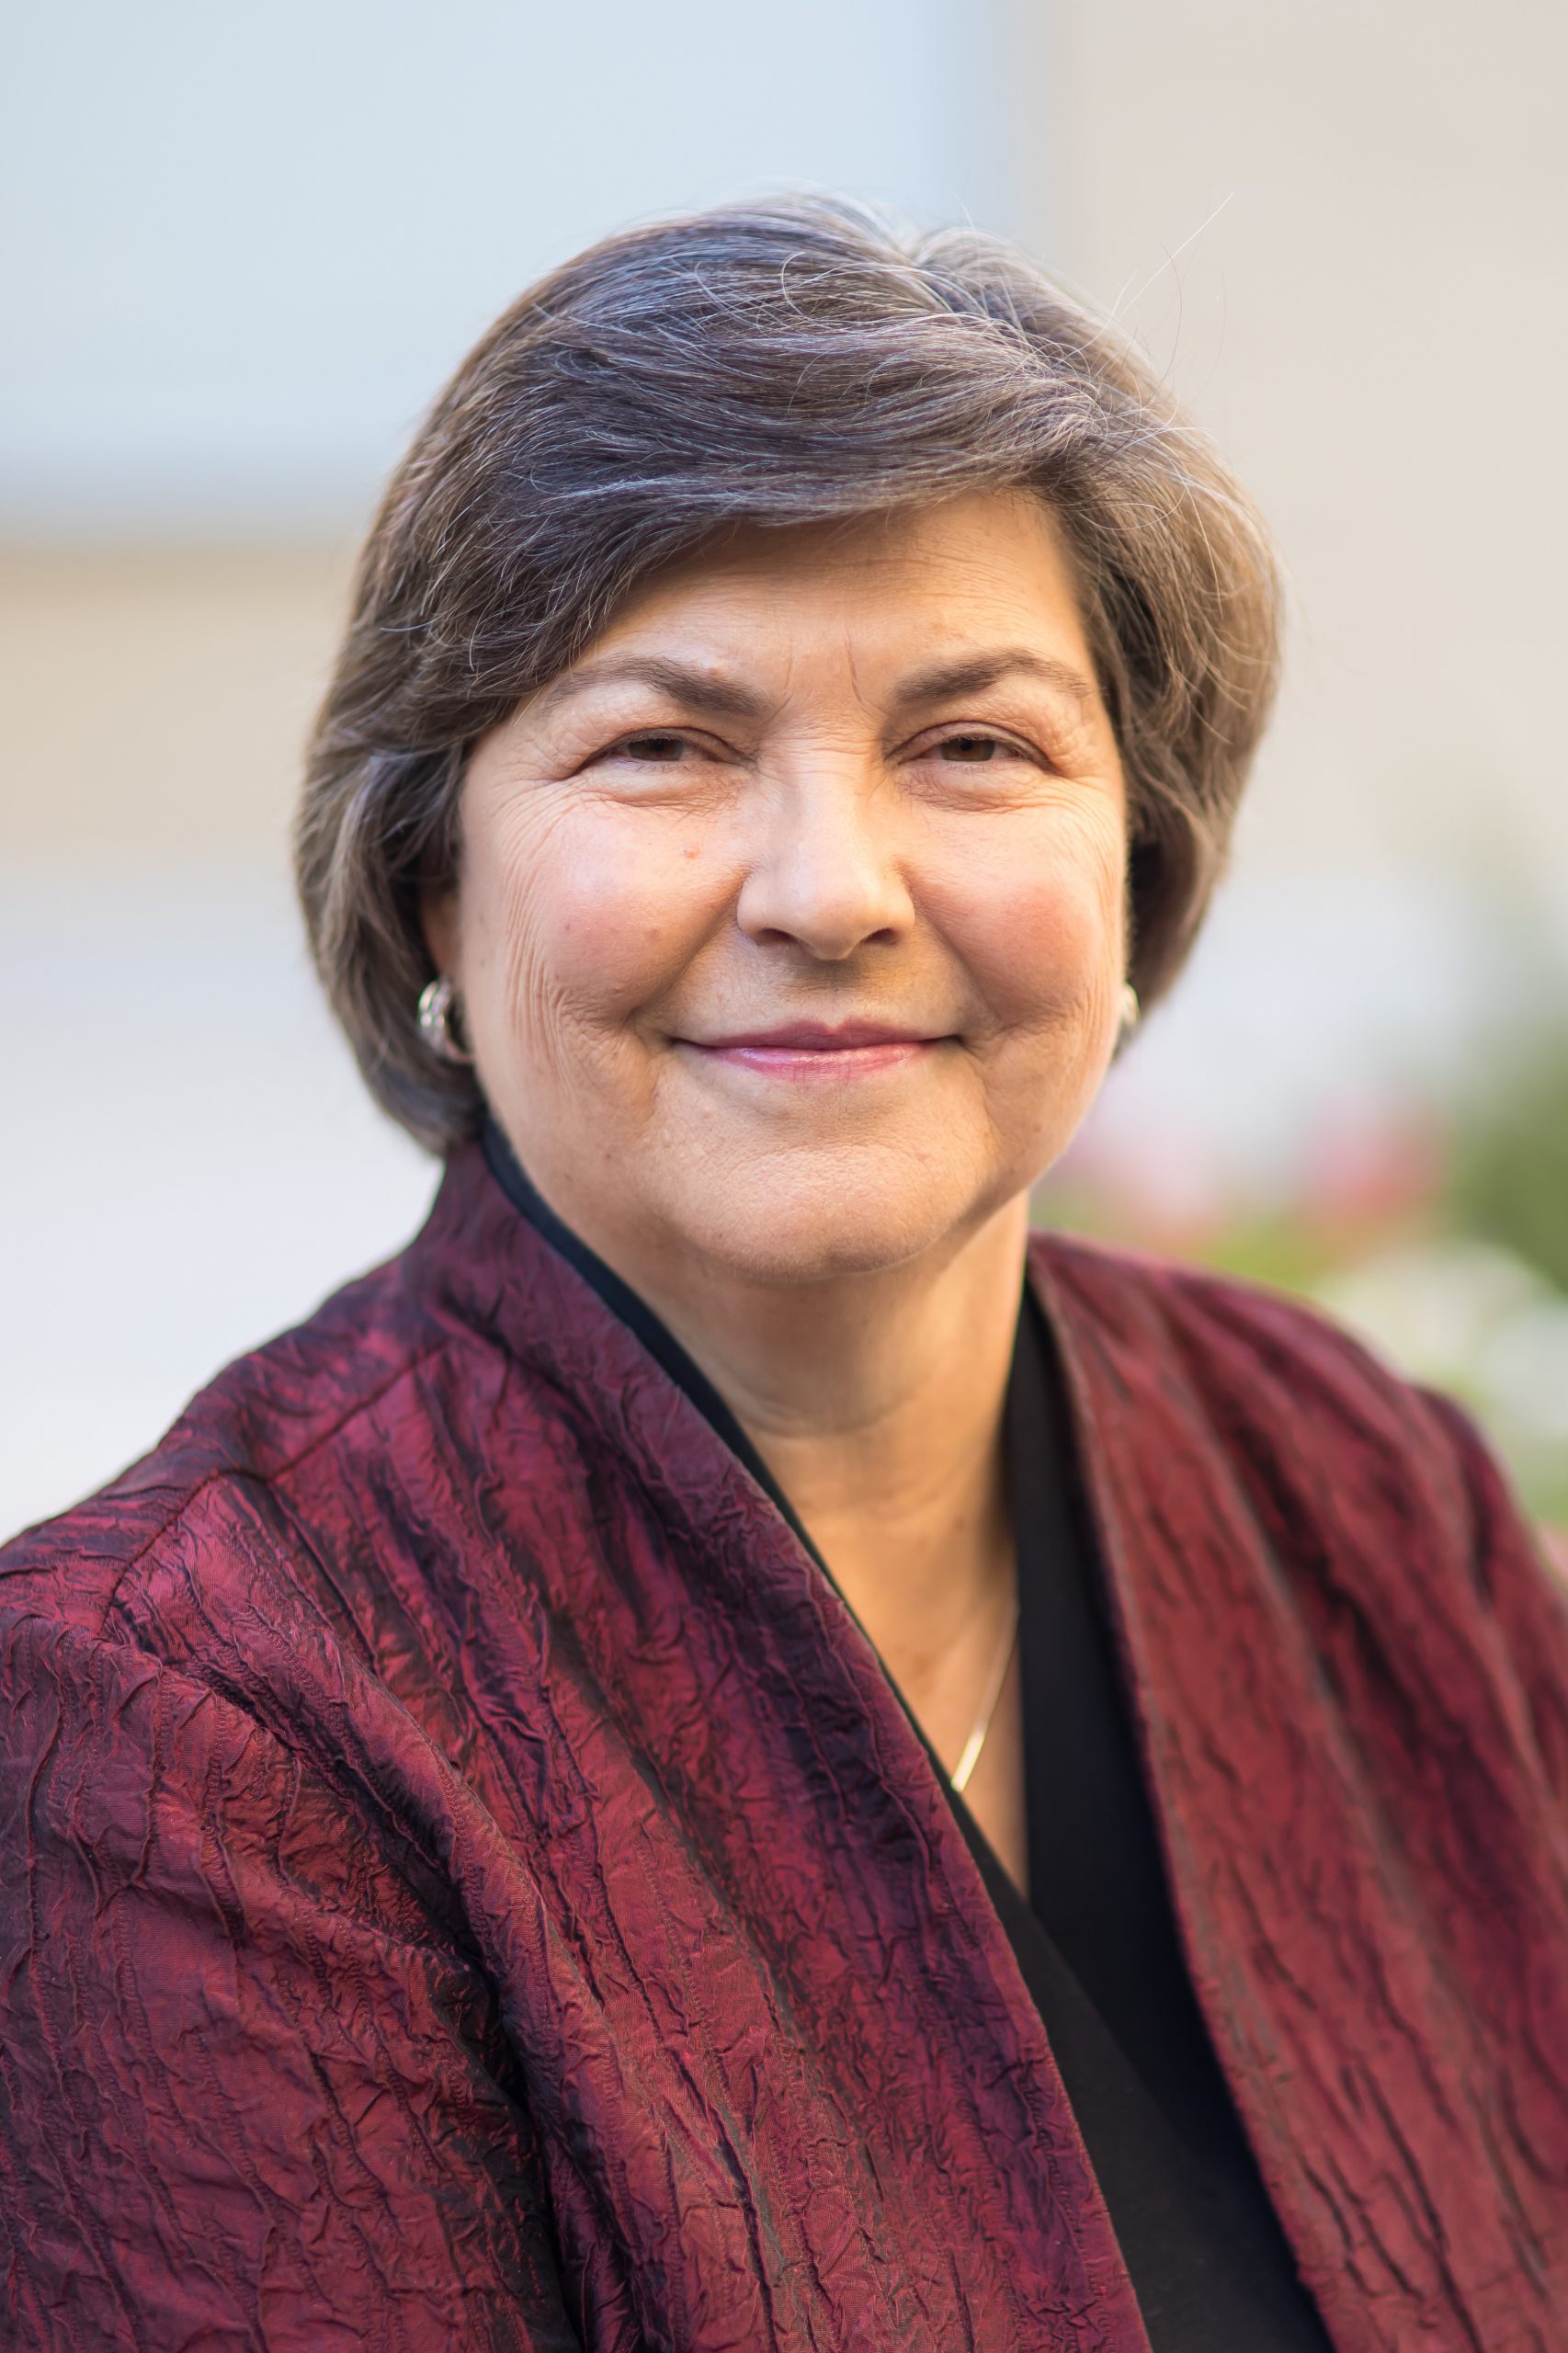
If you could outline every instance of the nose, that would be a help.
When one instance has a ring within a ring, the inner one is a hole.
[[[914,919],[913,904],[894,839],[893,813],[875,784],[844,765],[822,762],[758,800],[757,830],[736,911],[743,932],[759,943],[794,943],[818,961],[840,962],[870,942],[892,943],[907,932]]]

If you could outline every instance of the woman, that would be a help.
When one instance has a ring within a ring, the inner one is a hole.
[[[1171,984],[1204,911],[1273,684],[1272,572],[1251,509],[1139,363],[1016,258],[970,237],[902,244],[840,207],[716,212],[609,242],[528,294],[472,354],[421,432],[379,516],[311,760],[298,841],[301,895],[321,973],[377,1098],[448,1163],[430,1222],[410,1248],[213,1383],[145,1462],[6,1554],[5,2207],[14,2344],[147,2347],[1114,2348],[1546,2353],[1568,2301],[1568,1649],[1562,1605],[1472,1431],[1297,1307],[1221,1281],[1027,1232],[1027,1189],[1069,1142],[1136,1009]]]

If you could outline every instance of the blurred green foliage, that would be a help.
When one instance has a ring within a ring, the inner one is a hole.
[[[1505,1053],[1472,1098],[1457,1108],[1452,1123],[1447,1206],[1453,1227],[1499,1245],[1535,1268],[1568,1294],[1568,1020],[1533,1034]]]
[[[1360,1331],[1411,1376],[1450,1391],[1475,1413],[1511,1467],[1526,1503],[1544,1523],[1568,1531],[1568,1012],[1562,1020],[1516,1028],[1504,1041],[1476,1051],[1477,1080],[1416,1113],[1392,1097],[1369,1131],[1375,1148],[1381,1117],[1392,1150],[1352,1154],[1348,1165],[1308,1154],[1292,1179],[1270,1198],[1239,1192],[1204,1203],[1202,1215],[1173,1229],[1114,1165],[1084,1172],[1069,1164],[1042,1188],[1040,1209],[1047,1222],[1167,1256],[1189,1258],[1312,1301]]]

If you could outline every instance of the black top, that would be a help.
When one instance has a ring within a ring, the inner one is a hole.
[[[1078,1482],[1071,1428],[1050,1329],[1031,1296],[1025,1294],[1006,1405],[1008,1480],[1017,1566],[1030,1899],[1024,1900],[921,1734],[1035,2001],[1126,2261],[1153,2353],[1332,2353],[1331,2343],[1304,2292],[1221,2075],[1186,1969],[1110,1629],[1101,1565]],[[831,1574],[750,1439],[706,1377],[649,1307],[552,1212],[525,1176],[494,1122],[484,1134],[488,1162],[511,1199],[635,1334],[756,1479],[831,1582]]]

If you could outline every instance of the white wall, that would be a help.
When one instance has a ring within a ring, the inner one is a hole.
[[[1199,1155],[1299,1165],[1324,1129],[1437,1083],[1468,1084],[1480,1037],[1568,1009],[1568,736],[1562,719],[1568,518],[1568,307],[1562,296],[1568,240],[1568,9],[1537,0],[1009,0],[1018,55],[1009,134],[1017,225],[1087,298],[1135,335],[1262,505],[1285,568],[1290,618],[1284,691],[1243,811],[1237,861],[1191,976],[1119,1077],[1116,1116],[1152,1163],[1155,1133]],[[1051,135],[1035,137],[1043,90]]]
[[[820,183],[900,203],[921,218],[994,217],[1001,188],[986,0],[792,0],[761,10],[722,0],[269,0],[266,7],[215,6],[208,0],[56,0],[13,14],[0,106],[0,213],[11,225],[3,293],[10,351],[0,381],[0,526],[17,535],[319,530],[354,521],[423,404],[492,315],[544,268],[629,220],[790,183]]]
[[[0,298],[8,340],[0,405],[0,1532],[62,1506],[146,1447],[210,1371],[407,1237],[430,1193],[432,1166],[370,1109],[311,983],[288,886],[287,832],[301,738],[338,630],[348,553],[370,497],[419,411],[487,320],[539,272],[630,219],[790,184],[835,185],[928,218],[994,217],[1002,173],[985,9],[957,0],[804,0],[758,12],[722,0],[600,0],[591,8],[542,0],[271,0],[264,9],[191,0],[55,0],[15,16],[0,91],[0,214],[10,225]]]
[[[1527,913],[1568,904],[1568,741],[1562,717],[1568,487],[1568,305],[1562,298],[1568,236],[1568,8],[1534,0],[1052,0],[1051,69],[1056,133],[1020,206],[1026,227],[1048,236],[1055,263],[1138,334],[1263,503],[1289,573],[1292,620],[1286,691],[1248,812],[1247,856],[1256,871],[1383,863],[1405,871],[1462,872]]]

